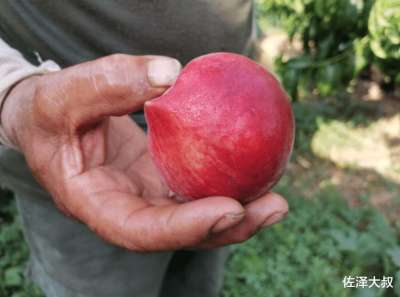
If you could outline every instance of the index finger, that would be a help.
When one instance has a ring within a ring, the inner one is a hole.
[[[110,168],[97,168],[71,179],[68,186],[69,191],[67,199],[62,200],[72,214],[85,223],[107,241],[136,251],[149,252],[181,249],[181,248],[198,245],[213,232],[219,232],[240,222],[244,216],[244,209],[237,201],[224,197],[212,197],[183,204],[173,203],[165,205],[155,206],[151,205],[137,195],[134,190],[125,180],[123,174]],[[102,186],[95,189],[87,186],[94,184]],[[118,187],[110,186],[118,180]]]

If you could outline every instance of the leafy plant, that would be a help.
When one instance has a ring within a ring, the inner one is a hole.
[[[319,95],[325,96],[335,94],[338,90],[346,88],[354,77],[374,63],[379,65],[382,70],[388,74],[389,80],[394,80],[393,72],[398,73],[400,69],[399,28],[400,0],[377,0],[374,6],[375,0],[259,0],[261,18],[268,18],[274,24],[283,28],[291,39],[296,38],[300,40],[303,48],[301,53],[291,57],[281,56],[276,61],[276,70],[282,79],[284,86],[295,101],[302,95],[314,91]]]
[[[24,277],[24,265],[27,260],[29,252],[22,233],[17,217],[14,201],[10,192],[4,192],[0,190],[0,297],[42,297],[40,290]]]
[[[400,84],[400,23],[400,0],[377,0],[371,11],[368,24],[370,40],[370,47],[376,58],[376,62],[383,72],[389,76],[387,80],[393,80]]]
[[[371,48],[376,56],[382,59],[400,59],[400,1],[396,0],[377,0],[371,11],[368,25],[371,38]]]
[[[285,221],[261,233],[245,244],[234,247],[227,267],[224,292],[223,297],[239,297],[243,296],[264,297],[276,296],[287,297],[295,296],[300,297],[317,296],[321,297],[394,296],[400,296],[399,283],[396,290],[392,289],[344,288],[342,281],[345,276],[364,276],[381,278],[385,276],[395,277],[400,274],[399,257],[400,243],[399,239],[400,229],[390,226],[381,214],[365,201],[365,205],[354,209],[349,208],[333,185],[326,183],[311,201],[303,199],[298,191],[293,190],[290,181],[283,179],[277,190],[289,198],[291,213]]]

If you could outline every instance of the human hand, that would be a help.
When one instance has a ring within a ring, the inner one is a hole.
[[[160,177],[149,156],[146,135],[127,115],[142,108],[145,101],[161,95],[173,82],[181,69],[176,61],[165,57],[113,55],[67,68],[55,73],[31,77],[21,82],[13,89],[5,103],[2,116],[5,130],[24,155],[30,168],[41,185],[50,193],[59,209],[83,222],[105,239],[115,244],[137,251],[150,251],[173,250],[183,248],[209,248],[244,241],[261,228],[276,222],[288,212],[287,202],[277,194],[269,193],[243,206],[229,197],[210,197],[182,204],[171,199],[169,190]]]

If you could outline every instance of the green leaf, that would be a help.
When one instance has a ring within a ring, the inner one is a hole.
[[[334,90],[338,89],[340,86],[341,76],[342,72],[341,65],[337,64],[328,64],[327,66],[320,68],[318,72],[318,76],[317,87],[321,95],[325,96],[328,95],[332,94]]]
[[[4,285],[7,287],[19,286],[20,285],[23,283],[22,272],[20,267],[11,267],[6,270],[4,276]]]
[[[372,50],[376,56],[382,59],[393,59],[400,60],[400,0],[377,0],[373,6],[369,17],[368,28],[371,39],[370,45]]]
[[[397,248],[393,248],[387,251],[387,253],[391,258],[394,264],[398,267],[400,267],[400,247],[395,247]]]
[[[315,14],[320,17],[324,17],[325,14],[326,16],[325,9],[325,0],[317,0],[313,2],[315,3],[314,4]]]
[[[370,62],[369,37],[365,37],[363,38],[354,40],[353,46],[354,46],[355,55],[354,60],[354,75],[358,75],[363,69],[365,69]]]
[[[357,251],[358,247],[358,235],[354,230],[350,230],[349,234],[346,234],[340,230],[331,230],[331,236],[337,241],[339,245],[338,248],[343,251]]]
[[[309,56],[299,56],[289,60],[286,64],[286,65],[288,68],[297,69],[303,69],[308,67],[312,65],[313,61],[311,57]]]
[[[400,297],[400,269],[396,274],[394,278],[395,278],[394,283],[395,281],[394,290],[395,292],[398,297]]]

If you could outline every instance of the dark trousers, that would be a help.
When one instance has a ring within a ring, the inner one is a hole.
[[[184,297],[212,297],[217,296],[222,284],[224,263],[227,255],[227,249],[219,249],[207,251],[181,251],[144,254],[132,252],[112,245],[104,241],[91,231],[83,224],[65,216],[56,209],[48,193],[37,184],[31,174],[21,154],[0,147],[0,184],[14,191],[16,197],[26,239],[30,248],[31,255],[27,273],[42,289],[48,297]]]

